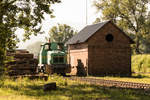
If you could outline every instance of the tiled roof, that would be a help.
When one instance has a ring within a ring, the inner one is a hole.
[[[89,25],[82,29],[79,33],[75,35],[70,39],[65,43],[67,44],[71,44],[82,43],[86,41],[88,39],[101,28],[107,23],[112,21],[107,21],[105,22],[99,23],[97,24]],[[131,40],[129,41],[132,41],[132,39],[125,34],[123,34],[127,36],[125,37],[127,37]]]

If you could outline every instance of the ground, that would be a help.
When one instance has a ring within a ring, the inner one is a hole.
[[[34,80],[30,80],[27,78],[22,79],[22,78],[15,79],[15,80],[11,78],[5,78],[4,82],[5,83],[1,82],[0,95],[0,100],[142,100],[149,100],[149,95],[145,95],[143,91],[126,89],[110,88],[102,87],[95,85],[89,85],[85,83],[80,82],[72,81],[68,79],[62,78],[64,77],[53,75],[55,76],[50,76],[48,79],[48,81],[40,80],[42,79]],[[50,82],[54,82],[54,81],[56,82],[58,87],[57,90],[55,90],[48,92],[44,92],[43,89],[43,85]]]
[[[133,75],[131,76],[133,77],[117,77],[109,76],[101,77],[97,77],[89,76],[89,78],[100,79],[111,80],[120,81],[129,82],[142,83],[150,84],[150,74],[143,74],[137,75],[139,74],[135,74]]]

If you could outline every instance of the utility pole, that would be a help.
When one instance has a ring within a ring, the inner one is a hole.
[[[88,23],[88,1],[86,0],[86,26]]]
[[[86,0],[86,27],[88,23],[88,1]],[[87,77],[89,75],[88,70],[89,72],[88,67],[89,69],[88,63],[88,59],[86,59],[86,64],[87,70],[86,68],[87,73]]]

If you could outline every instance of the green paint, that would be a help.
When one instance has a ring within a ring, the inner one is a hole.
[[[44,48],[41,55],[42,55],[42,64],[47,64],[47,48],[46,50],[45,46],[44,44]]]
[[[58,47],[57,43],[51,43],[51,47],[49,47],[53,50],[57,50],[57,45]]]
[[[58,43],[52,42],[54,43],[46,43],[43,45],[42,46],[43,49],[42,52],[41,51],[39,55],[43,56],[41,57],[43,59],[40,59],[40,56],[39,59],[39,61],[42,60],[42,64],[48,64],[48,60],[50,60],[50,64],[67,64],[67,55],[65,51],[66,49],[62,43]],[[50,56],[49,54],[50,51]],[[48,58],[49,57],[51,58]]]
[[[51,64],[66,64],[67,62],[67,57],[66,53],[62,53],[58,52],[60,53],[54,53],[51,55],[52,59],[51,60]]]

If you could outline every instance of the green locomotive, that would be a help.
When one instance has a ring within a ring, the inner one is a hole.
[[[63,74],[63,75],[67,73],[70,73],[71,72],[71,68],[69,64],[67,62],[67,55],[66,48],[63,43],[59,43],[54,42],[50,43],[46,43],[42,45],[41,44],[41,49],[39,55],[38,72],[43,72],[49,74],[57,73],[58,74]]]

